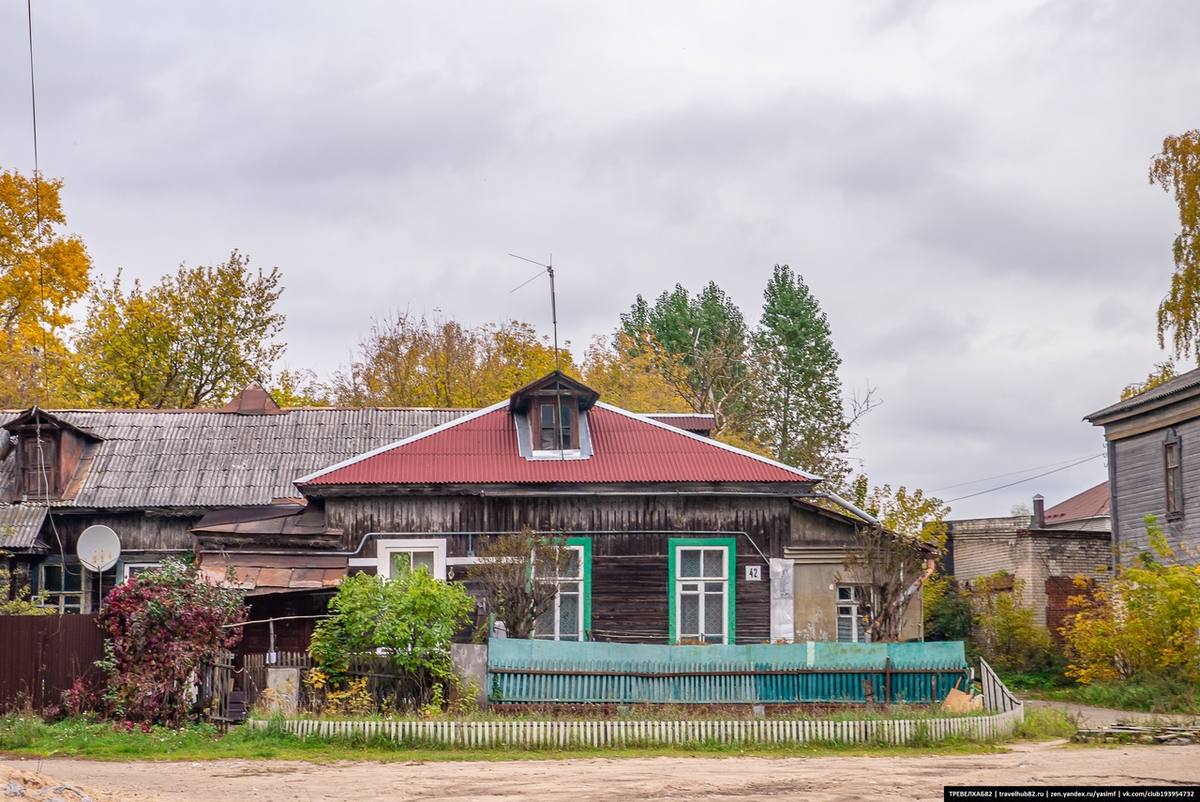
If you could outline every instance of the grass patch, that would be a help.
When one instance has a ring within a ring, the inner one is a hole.
[[[472,749],[417,742],[396,743],[382,737],[351,736],[343,738],[301,739],[272,726],[258,731],[242,726],[224,735],[209,725],[193,725],[179,729],[154,727],[147,731],[74,719],[47,724],[34,715],[12,715],[0,719],[0,752],[34,756],[79,757],[102,760],[208,760],[228,758],[318,761],[439,761],[688,756],[726,757],[911,756],[930,754],[979,754],[1003,751],[1001,746],[955,738],[938,743],[924,741],[914,746],[812,742],[801,744],[732,744],[704,741],[677,746],[639,745],[611,748],[583,747],[497,747]]]
[[[1025,708],[1025,716],[1016,733],[1016,739],[1030,741],[1040,741],[1071,738],[1078,729],[1076,720],[1057,708],[1027,706]]]
[[[1200,686],[1167,678],[1152,678],[1139,681],[1119,682],[1098,682],[1084,686],[1040,690],[1037,694],[1039,698],[1114,709],[1168,715],[1200,715]]]

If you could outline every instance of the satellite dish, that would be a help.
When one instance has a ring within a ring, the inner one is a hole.
[[[81,534],[77,543],[77,554],[82,564],[93,571],[102,572],[111,568],[116,564],[121,552],[120,540],[114,530],[104,525],[93,525],[85,529]]]

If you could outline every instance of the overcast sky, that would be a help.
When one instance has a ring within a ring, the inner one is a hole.
[[[873,386],[884,403],[864,420],[854,455],[875,482],[920,487],[951,500],[1103,453],[1102,434],[1082,421],[1161,360],[1154,336],[1155,307],[1168,288],[1177,218],[1171,197],[1146,182],[1149,163],[1165,136],[1200,127],[1200,4],[1192,0],[1005,2],[601,2],[54,2],[32,4],[41,169],[63,180],[68,229],[83,236],[100,275],[156,280],[181,264],[215,264],[239,248],[257,266],[283,271],[288,366],[329,374],[348,361],[371,319],[397,310],[442,311],[470,325],[519,318],[550,334],[550,309],[542,281],[509,293],[538,269],[507,254],[555,262],[561,332],[580,356],[591,336],[611,332],[639,292],[650,298],[680,282],[694,292],[713,279],[756,321],[772,266],[786,262],[802,275],[828,314],[847,392]],[[26,2],[0,0],[0,168],[33,169]],[[953,503],[954,517],[1004,515],[1039,491],[1052,505],[1105,479],[1100,457],[1041,478]]]

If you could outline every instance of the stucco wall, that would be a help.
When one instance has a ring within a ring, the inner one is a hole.
[[[845,578],[846,570],[843,565],[844,551],[831,549],[794,558],[795,590],[794,597],[795,641],[837,641],[836,590],[837,584],[854,584]],[[922,638],[922,594],[917,592],[913,597],[906,611],[902,636],[904,640]]]

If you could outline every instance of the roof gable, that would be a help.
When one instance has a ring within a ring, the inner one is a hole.
[[[512,393],[509,400],[509,405],[512,410],[519,413],[527,411],[534,397],[552,395],[557,392],[563,395],[577,399],[580,410],[588,410],[596,403],[600,396],[598,392],[556,369],[549,374],[520,388]]]
[[[513,414],[505,401],[463,418],[296,480],[303,489],[352,485],[521,484],[649,484],[672,483],[717,484],[732,483],[778,485],[781,492],[795,492],[796,485],[813,483],[820,479],[795,468],[597,401],[588,414],[593,454],[589,460],[548,460],[530,461],[521,457]]]

